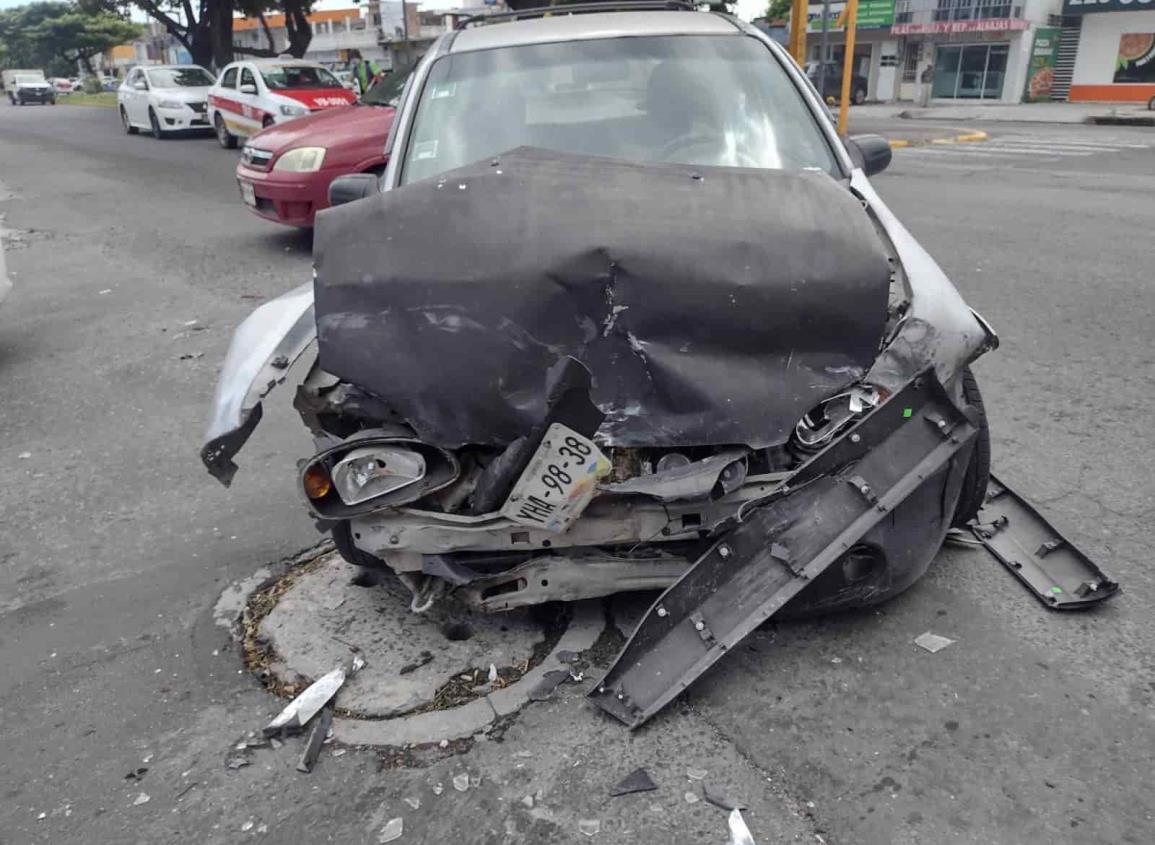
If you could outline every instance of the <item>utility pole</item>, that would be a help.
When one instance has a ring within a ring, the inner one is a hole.
[[[808,0],[793,0],[791,14],[791,26],[788,47],[789,51],[797,63],[801,66],[805,64],[806,40]]]
[[[820,97],[825,101],[826,96],[825,91],[825,84],[828,49],[828,37],[830,6],[830,0],[824,0],[823,4],[819,67],[818,86]]]
[[[851,93],[853,72],[858,0],[848,0],[847,11],[845,49],[838,126],[838,135],[845,135],[847,126],[848,109]]]

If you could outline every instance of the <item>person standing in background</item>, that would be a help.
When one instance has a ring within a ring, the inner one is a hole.
[[[359,50],[352,50],[349,55],[350,65],[349,69],[352,73],[354,81],[357,87],[357,93],[359,97],[364,95],[372,84],[381,74],[380,68],[371,60],[364,60]]]

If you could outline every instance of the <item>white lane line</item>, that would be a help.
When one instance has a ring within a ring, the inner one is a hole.
[[[1107,140],[1094,140],[1047,138],[1043,138],[1031,136],[1003,136],[996,139],[998,143],[1018,143],[1047,144],[1059,146],[1118,149],[1148,149],[1151,144],[1136,144],[1124,142]]]
[[[1095,152],[1119,152],[1122,148],[1116,145],[1096,144],[1082,144],[1049,142],[1000,138],[995,142],[999,145],[1022,146],[1044,146],[1048,148],[1080,151],[1085,150]]]
[[[1094,152],[1055,151],[1041,148],[1006,148],[983,143],[983,149],[973,148],[961,149],[938,147],[927,147],[911,148],[911,152],[917,154],[986,157],[1012,157],[1016,156],[1043,157],[1065,157],[1069,156],[1078,157],[1094,155]]]

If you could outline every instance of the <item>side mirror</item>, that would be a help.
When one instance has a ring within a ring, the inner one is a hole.
[[[238,89],[240,93],[247,94],[255,95],[258,93],[255,84],[251,83],[246,83],[240,85]]]
[[[146,91],[148,90],[148,86],[147,82],[143,81],[137,81],[133,83],[133,88],[137,90]]]
[[[328,195],[330,207],[334,207],[371,196],[378,191],[379,179],[377,175],[369,173],[356,173],[337,177],[330,185]]]
[[[892,159],[892,151],[888,140],[878,135],[869,134],[852,136],[846,139],[846,146],[852,160],[859,167],[869,176],[879,173],[888,167]]]

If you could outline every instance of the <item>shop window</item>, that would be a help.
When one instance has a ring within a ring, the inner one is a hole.
[[[897,0],[895,7],[895,12],[894,23],[907,23],[912,22],[913,18],[912,4],[912,0]]]

